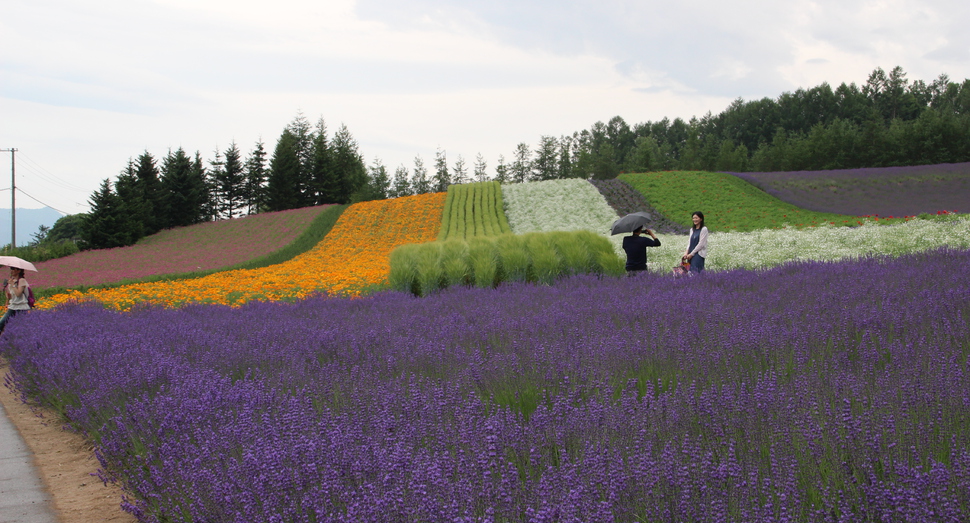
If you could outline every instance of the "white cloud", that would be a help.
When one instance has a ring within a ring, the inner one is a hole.
[[[782,91],[821,83],[862,82],[873,67],[902,65],[911,78],[932,79],[944,71],[957,80],[970,76],[970,40],[959,24],[969,9],[957,3],[901,1],[872,2],[818,1],[724,3],[704,0],[687,3],[577,0],[570,2],[493,0],[489,1],[283,0],[269,4],[252,0],[93,0],[88,2],[11,0],[0,25],[0,125],[0,148],[17,147],[41,166],[88,191],[70,191],[23,172],[23,188],[64,211],[79,211],[102,179],[115,176],[129,158],[146,149],[158,156],[179,145],[207,157],[233,140],[246,152],[260,136],[271,150],[282,127],[301,109],[312,121],[323,115],[333,131],[343,121],[357,138],[369,162],[379,155],[389,167],[411,162],[416,153],[428,160],[438,146],[469,161],[480,151],[493,167],[499,154],[509,156],[517,142],[535,143],[541,135],[567,134],[618,114],[630,122],[716,113],[737,97],[777,96]]]

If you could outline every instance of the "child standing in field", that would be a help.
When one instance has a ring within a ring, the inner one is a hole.
[[[27,291],[29,285],[27,281],[24,277],[24,270],[16,267],[11,267],[9,284],[5,279],[4,284],[4,289],[7,300],[7,311],[0,320],[0,333],[2,333],[9,319],[19,313],[30,309]]]
[[[692,214],[692,221],[693,225],[690,231],[687,250],[682,258],[690,263],[690,273],[697,274],[704,270],[705,260],[707,256],[707,240],[709,232],[704,223],[704,215],[702,211],[697,211]]]

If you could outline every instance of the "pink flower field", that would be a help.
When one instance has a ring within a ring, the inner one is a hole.
[[[271,213],[258,214],[231,220],[225,220],[166,230],[145,238],[133,246],[81,252],[77,254],[36,264],[38,272],[28,274],[29,282],[36,288],[89,286],[162,275],[221,269],[270,254],[293,242],[327,206],[317,206]]]

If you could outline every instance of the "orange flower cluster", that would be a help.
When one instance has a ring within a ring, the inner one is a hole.
[[[148,303],[174,307],[190,303],[238,305],[254,300],[300,299],[318,293],[354,296],[367,288],[386,283],[389,270],[389,253],[399,245],[434,241],[438,235],[446,193],[438,193],[359,203],[347,208],[329,234],[313,249],[285,263],[254,270],[233,270],[187,280],[135,284],[109,289],[96,289],[83,293],[75,291],[50,297],[37,302],[38,308],[49,308],[71,301],[95,300],[115,309],[126,310],[139,303]]]

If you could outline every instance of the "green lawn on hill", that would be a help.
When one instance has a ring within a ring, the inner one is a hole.
[[[618,179],[626,182],[642,193],[653,207],[668,218],[685,226],[690,226],[691,214],[696,211],[703,211],[706,224],[711,230],[726,231],[748,231],[786,227],[811,227],[825,224],[850,226],[861,225],[860,218],[846,215],[810,211],[779,200],[746,181],[730,174],[698,171],[669,171],[663,172],[621,174]]]

